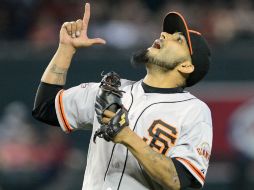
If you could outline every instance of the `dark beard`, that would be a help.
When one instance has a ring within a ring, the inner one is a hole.
[[[140,50],[134,53],[131,58],[131,65],[135,67],[136,67],[148,64],[152,64],[156,65],[160,67],[165,71],[172,70],[180,63],[181,63],[181,61],[177,61],[173,63],[170,64],[166,62],[160,61],[151,57],[150,57],[147,55],[148,51],[147,49],[142,49],[144,50]]]
[[[131,65],[135,67],[146,65],[149,61],[149,59],[147,55],[148,50],[147,49],[144,49],[140,50],[134,53],[131,58]]]
[[[173,69],[180,63],[182,62],[172,62],[170,65],[169,62],[166,62],[160,61],[154,58],[150,58],[149,61],[150,64],[156,65],[160,67],[162,67],[160,68],[164,71],[174,70]]]

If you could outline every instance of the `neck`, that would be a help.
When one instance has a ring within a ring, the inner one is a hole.
[[[147,68],[147,74],[144,79],[143,82],[150,86],[160,88],[174,88],[182,86],[181,83],[182,79],[179,76],[176,70],[167,70],[167,71],[163,69],[159,66],[151,64],[148,64],[146,70]]]

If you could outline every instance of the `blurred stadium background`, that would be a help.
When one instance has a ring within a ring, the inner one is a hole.
[[[251,189],[254,184],[254,81],[254,0],[221,0],[209,1],[195,0],[191,1],[169,0],[91,0],[91,17],[89,31],[90,37],[101,37],[107,40],[107,45],[103,47],[94,47],[78,51],[74,59],[68,77],[66,88],[88,81],[100,81],[100,72],[113,70],[117,72],[124,78],[139,80],[145,73],[144,69],[132,69],[129,63],[130,55],[136,50],[149,47],[161,32],[162,17],[169,11],[178,11],[184,14],[192,29],[199,30],[207,38],[212,50],[213,61],[210,72],[203,82],[188,90],[209,104],[212,111],[214,123],[214,136],[213,149],[205,190]],[[57,190],[80,190],[86,163],[86,155],[91,131],[79,131],[66,136],[60,129],[37,122],[31,116],[34,98],[42,73],[56,50],[58,43],[58,34],[61,24],[65,21],[75,20],[83,16],[84,0],[1,0],[0,11],[0,122],[0,190]]]

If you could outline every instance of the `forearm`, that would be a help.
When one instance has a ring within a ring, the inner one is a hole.
[[[59,126],[59,123],[57,119],[56,112],[54,104],[55,97],[58,91],[62,88],[66,81],[67,73],[71,63],[72,58],[75,52],[74,48],[66,45],[60,44],[54,56],[50,62],[43,75],[40,82],[45,82],[39,85],[36,95],[35,99],[34,106],[32,113],[33,117],[40,121],[42,121],[48,124],[53,125]]]
[[[66,83],[66,79],[67,73],[71,63],[72,58],[75,52],[75,49],[72,47],[66,45],[62,45],[60,44],[54,56],[50,62],[43,75],[41,79],[41,81],[46,83],[58,85],[63,85]]]
[[[123,129],[124,133],[121,134],[125,136],[123,139],[121,143],[127,147],[143,167],[148,174],[156,181],[160,184],[170,189],[174,190],[176,189],[180,189],[180,184],[176,169],[175,168],[174,164],[171,159],[155,151],[149,146],[139,137],[132,131],[127,127]]]

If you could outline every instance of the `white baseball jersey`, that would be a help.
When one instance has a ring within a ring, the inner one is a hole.
[[[140,81],[134,82],[121,79],[121,89],[125,91],[122,100],[124,106],[128,111],[129,123],[129,127],[141,138],[156,151],[169,157],[177,159],[185,166],[201,185],[203,185],[207,171],[211,151],[212,141],[212,123],[210,110],[207,105],[188,92],[163,94],[159,93],[145,93]],[[123,190],[128,189],[137,190],[154,189],[158,190],[163,188],[148,176],[142,167],[128,149],[123,145],[105,141],[106,140],[97,137],[96,144],[93,141],[93,136],[95,132],[100,126],[97,120],[95,110],[95,98],[99,87],[99,83],[86,83],[66,90],[62,90],[57,94],[55,102],[57,116],[62,129],[67,133],[79,129],[85,129],[87,124],[93,124],[92,136],[90,140],[87,162],[83,185],[83,190]]]

